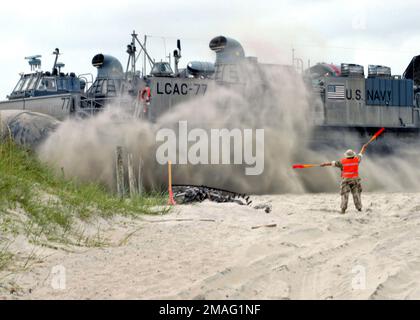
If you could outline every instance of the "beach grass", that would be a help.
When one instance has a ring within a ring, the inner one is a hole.
[[[75,245],[88,246],[99,246],[104,243],[99,231],[93,235],[87,233],[83,226],[83,222],[98,218],[108,219],[118,215],[129,216],[133,217],[152,214],[161,214],[167,211],[165,204],[166,195],[158,192],[150,193],[130,199],[121,199],[99,183],[86,183],[67,178],[41,163],[33,153],[15,144],[9,138],[0,144],[0,270],[6,268],[15,255],[9,249],[8,241],[11,239],[5,235],[24,235],[33,242],[40,241],[46,242],[51,241]]]

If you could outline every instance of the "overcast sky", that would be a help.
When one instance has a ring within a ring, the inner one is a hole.
[[[125,49],[130,40],[130,33],[135,29],[141,37],[145,34],[153,36],[149,38],[151,55],[157,60],[161,60],[174,49],[177,37],[182,40],[182,67],[192,60],[214,61],[214,57],[208,46],[210,39],[218,34],[235,38],[241,42],[247,55],[257,56],[261,62],[282,63],[291,63],[291,48],[296,48],[296,55],[313,64],[320,61],[339,63],[346,62],[364,64],[381,64],[391,66],[394,74],[401,74],[413,56],[420,53],[420,2],[412,0],[396,1],[378,0],[368,1],[354,0],[350,1],[308,0],[212,0],[206,1],[132,0],[107,1],[85,0],[59,1],[40,0],[31,2],[13,1],[2,2],[0,12],[0,36],[1,44],[0,61],[2,69],[0,76],[0,99],[6,98],[18,80],[18,72],[30,71],[24,56],[42,54],[43,70],[49,70],[53,62],[52,52],[57,46],[63,54],[58,61],[66,63],[65,72],[95,73],[90,60],[98,52],[114,55],[125,65],[127,60]]]

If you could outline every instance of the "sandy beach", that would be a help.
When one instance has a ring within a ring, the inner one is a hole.
[[[13,276],[19,290],[14,294],[1,294],[1,298],[50,299],[396,299],[420,299],[420,194],[410,193],[363,193],[364,210],[360,214],[351,206],[346,215],[339,214],[339,197],[335,194],[286,195],[253,197],[255,203],[270,203],[273,208],[271,213],[240,205],[205,202],[193,205],[177,205],[168,215],[146,216],[139,219],[116,219],[101,223],[109,245],[93,248],[68,250],[37,247],[36,253],[39,260],[28,270]],[[59,288],[53,286],[55,266],[65,267],[65,279]],[[252,228],[263,225],[272,225],[268,227]]]

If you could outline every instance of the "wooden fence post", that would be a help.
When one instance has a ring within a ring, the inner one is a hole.
[[[138,194],[141,196],[143,192],[143,184],[142,177],[143,161],[141,157],[139,157],[139,161],[138,176]]]
[[[122,198],[124,197],[124,177],[123,156],[123,150],[121,146],[117,146],[116,151],[116,170],[117,188],[117,192],[119,197]]]
[[[133,160],[133,156],[130,152],[127,156],[128,158],[128,176],[129,182],[130,194],[131,198],[133,198],[135,197],[137,193],[135,180],[134,171]]]

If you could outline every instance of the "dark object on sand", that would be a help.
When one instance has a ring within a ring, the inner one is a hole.
[[[186,204],[186,203],[201,202],[205,200],[208,200],[220,203],[225,203],[229,202],[236,203],[240,205],[249,205],[253,202],[250,201],[250,197],[244,194],[239,194],[231,191],[204,186],[184,185],[172,185],[173,191],[176,202]]]
[[[267,225],[263,225],[255,226],[251,227],[251,229],[255,230],[254,229],[264,228],[262,227],[270,228],[277,227],[277,224],[265,224]]]
[[[260,210],[260,209],[265,211],[266,213],[270,213],[272,210],[272,205],[268,203],[260,203],[262,204],[258,204],[254,206],[254,209]]]

